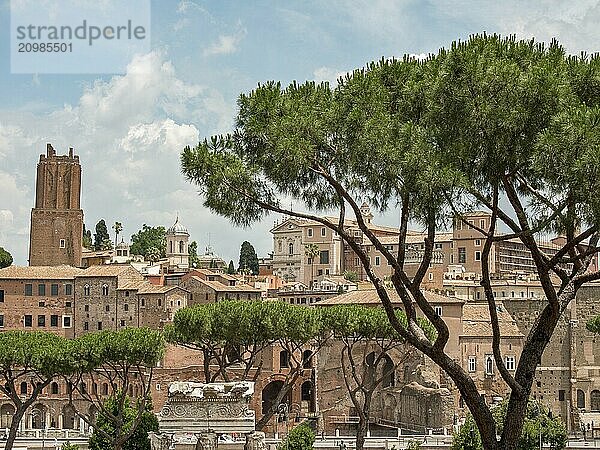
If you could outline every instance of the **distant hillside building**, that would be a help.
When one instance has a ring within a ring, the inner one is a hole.
[[[81,169],[78,156],[74,155],[71,147],[68,155],[57,156],[55,151],[51,144],[47,144],[47,155],[40,155],[40,160],[37,166],[36,191],[35,205],[31,213],[30,245],[29,254],[29,266],[56,266],[60,265],[81,266],[82,248],[83,212],[80,207]]]

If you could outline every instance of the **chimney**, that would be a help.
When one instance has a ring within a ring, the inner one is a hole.
[[[73,147],[69,147],[69,158],[73,158]]]

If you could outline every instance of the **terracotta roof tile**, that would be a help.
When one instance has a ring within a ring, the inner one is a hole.
[[[460,336],[471,337],[492,337],[492,331],[488,303],[472,303],[468,302],[463,307],[463,330]],[[502,337],[522,337],[523,335],[517,326],[516,322],[513,318],[507,311],[501,302],[497,302],[497,310],[500,330]]]
[[[84,272],[83,270],[72,266],[60,265],[62,266],[11,266],[1,269],[0,270],[0,278],[7,279],[73,279],[76,275],[80,275]]]
[[[328,306],[349,304],[370,305],[380,305],[381,303],[380,299],[375,289],[369,289],[367,290],[357,290],[342,294],[321,301],[315,304],[321,306]],[[423,293],[428,301],[434,304],[439,303],[464,303],[464,301],[454,297],[449,297],[424,290]],[[388,289],[388,293],[394,306],[402,306],[402,302],[396,292]]]

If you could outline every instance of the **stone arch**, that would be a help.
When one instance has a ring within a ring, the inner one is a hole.
[[[76,422],[77,416],[75,410],[71,405],[68,404],[63,407],[62,411],[63,417],[63,429],[76,429]]]
[[[275,380],[268,383],[262,391],[262,413],[265,414],[273,407],[275,402],[278,395],[282,388],[283,388],[284,382],[280,380]],[[287,403],[289,407],[291,400],[291,392],[288,392],[287,396],[282,400],[282,403]]]
[[[577,402],[577,408],[581,409],[585,409],[585,393],[583,390],[579,389],[578,389],[576,394]]]
[[[50,424],[46,424],[46,415],[48,411],[48,407],[41,403],[37,403],[32,409],[30,413],[31,415],[31,427],[34,429],[43,429]]]
[[[600,390],[594,390],[591,392],[590,399],[590,410],[593,411],[600,411]]]
[[[11,404],[7,403],[0,406],[0,420],[1,428],[9,428],[12,420],[12,416],[13,416],[15,412],[15,407]]]

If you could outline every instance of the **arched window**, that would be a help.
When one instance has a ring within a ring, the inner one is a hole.
[[[280,240],[278,243],[278,252],[281,253],[282,251],[282,243]]]
[[[102,386],[102,395],[108,395],[108,385],[107,383],[103,383]]]
[[[303,368],[306,369],[312,368],[312,351],[310,350],[305,350],[303,353]]]
[[[59,394],[59,387],[58,383],[54,382],[51,385],[51,394],[55,394],[53,395]]]
[[[314,392],[311,380],[306,380],[301,386],[301,401],[308,402],[308,412],[314,412],[315,408],[314,401]]]
[[[294,254],[294,247],[293,243],[289,243],[288,246],[289,254],[292,255]]]
[[[84,290],[84,294],[85,296],[89,296],[90,294],[90,286],[89,284],[85,284],[83,290]]]
[[[281,350],[279,356],[279,363],[280,369],[283,368],[289,368],[290,358],[289,352],[286,350]]]
[[[384,358],[385,362],[383,365],[382,374],[384,378],[382,381],[382,387],[395,387],[395,367],[391,359],[387,354]]]
[[[179,253],[182,254],[183,254],[185,249],[184,242],[182,239],[180,242],[179,240]]]
[[[103,284],[102,287],[102,295],[104,296],[108,296],[109,292],[109,286],[107,284]]]
[[[169,253],[173,253],[173,241],[169,241]]]
[[[493,375],[493,357],[490,355],[486,355],[485,361],[486,365],[485,367],[486,369],[486,375]]]
[[[21,382],[20,387],[20,393],[23,394],[27,394],[28,391],[28,387],[27,382]]]
[[[577,391],[577,408],[581,409],[585,409],[585,393],[583,390],[579,389]]]
[[[590,399],[591,403],[590,404],[590,410],[593,411],[600,411],[600,390],[594,390],[591,392]]]

